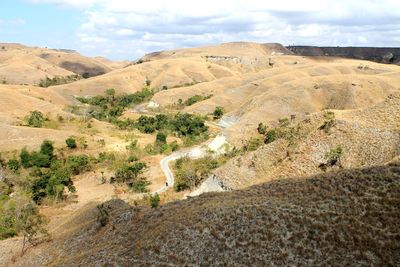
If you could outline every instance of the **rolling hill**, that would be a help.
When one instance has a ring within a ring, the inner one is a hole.
[[[111,71],[115,69],[121,68],[129,64],[129,62],[112,62],[102,58],[91,58],[83,56],[76,52],[71,50],[65,50],[61,49],[57,50],[45,48],[31,47],[18,44],[8,43],[0,43],[0,82],[10,84],[27,84],[31,85],[38,84],[41,80],[47,77],[51,78],[55,76],[61,76],[63,77],[76,74],[86,77],[91,77],[103,74]]]

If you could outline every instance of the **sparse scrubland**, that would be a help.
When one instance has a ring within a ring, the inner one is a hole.
[[[251,265],[304,266],[397,266],[400,262],[399,216],[400,212],[400,124],[399,66],[337,58],[297,56],[280,44],[260,44],[239,42],[199,48],[150,53],[133,64],[84,57],[78,54],[6,44],[2,56],[9,59],[0,70],[0,117],[0,266],[145,266],[149,265],[182,266],[246,266]],[[162,163],[169,160],[174,182],[166,178],[168,169]],[[232,192],[207,193],[191,198],[199,190]],[[29,70],[32,76],[19,75]]]
[[[89,221],[81,229],[77,229],[41,248],[47,252],[41,257],[29,257],[21,259],[18,264],[22,266],[30,264],[40,265],[44,264],[62,266],[98,264],[139,265],[157,264],[174,265],[227,265],[231,266],[272,264],[277,265],[354,265],[363,266],[378,265],[393,266],[398,263],[399,235],[400,166],[398,162],[387,165],[360,169],[343,170],[304,178],[290,178],[251,187],[247,189],[224,193],[210,193],[186,200],[170,203],[151,210],[140,205],[131,207],[120,200],[113,200],[102,205],[108,214],[108,222],[99,229],[100,222],[96,219],[96,210],[86,211],[86,215],[80,214],[73,219],[77,222]]]

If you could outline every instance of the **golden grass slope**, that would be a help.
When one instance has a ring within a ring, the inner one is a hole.
[[[92,58],[83,56],[74,51],[64,50],[54,50],[50,49],[24,46],[19,44],[5,43],[0,43],[0,83],[4,82],[10,84],[27,84],[32,85],[37,84],[46,77],[61,76],[65,76],[74,74],[78,74],[82,75],[86,73],[92,76],[103,74],[115,69],[121,68],[130,63],[126,62],[112,62],[102,58]]]
[[[214,172],[228,187],[236,189],[279,178],[315,174],[323,171],[318,167],[327,161],[326,155],[330,150],[340,146],[343,151],[340,162],[343,168],[363,167],[383,164],[392,160],[400,155],[400,94],[389,96],[386,100],[369,108],[350,110],[331,110],[335,115],[335,125],[327,132],[320,127],[326,122],[323,112],[312,114],[292,123],[292,127],[298,125],[300,130],[298,136],[290,140],[279,139],[269,144],[261,146],[258,150],[233,159]]]
[[[285,179],[251,187],[245,190],[222,193],[210,193],[186,200],[167,204],[153,210],[130,207],[121,200],[109,201],[103,205],[110,215],[107,225],[103,227],[96,221],[97,209],[88,209],[72,218],[64,236],[58,236],[52,241],[31,249],[23,256],[7,266],[146,266],[151,265],[174,266],[263,266],[267,265],[284,266],[372,266],[396,266],[400,260],[400,226],[398,218],[400,211],[400,163],[393,163],[389,165],[359,169],[344,170],[303,178]]]

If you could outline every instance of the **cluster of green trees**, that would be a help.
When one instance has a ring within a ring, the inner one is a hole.
[[[25,147],[19,152],[19,159],[10,159],[6,165],[9,170],[17,174],[22,167],[29,172],[29,176],[26,180],[31,182],[31,184],[27,185],[27,191],[32,195],[32,200],[39,204],[47,197],[57,200],[63,200],[65,189],[71,192],[75,191],[72,180],[72,175],[77,175],[85,172],[91,170],[91,161],[88,155],[71,155],[67,157],[57,157],[54,152],[54,147],[52,142],[48,140],[44,140],[41,145],[39,151],[33,151],[29,152]]]
[[[175,107],[179,109],[181,109],[185,107],[186,106],[190,106],[198,102],[203,101],[209,99],[214,95],[211,94],[209,95],[195,95],[190,97],[184,101],[181,99],[179,99],[177,104],[175,104]]]
[[[92,107],[87,111],[87,116],[101,120],[106,120],[111,121],[116,119],[122,115],[126,108],[134,104],[138,104],[150,100],[153,95],[154,95],[154,91],[148,87],[144,87],[141,91],[131,94],[124,94],[116,95],[115,89],[109,89],[104,92],[104,95],[99,95],[91,97],[77,97],[77,100],[84,104],[88,104]]]
[[[71,192],[75,191],[72,180],[72,176],[91,169],[88,155],[73,155],[66,158],[58,158],[54,153],[53,143],[48,140],[44,140],[42,143],[39,151],[28,152],[25,148],[21,150],[19,155],[22,168],[23,167],[30,170],[30,175],[33,179],[33,180],[30,190],[32,195],[32,199],[39,205],[46,196],[57,200],[62,200],[64,196],[65,188]]]
[[[208,139],[208,128],[205,124],[205,118],[201,116],[187,113],[178,113],[174,115],[157,114],[155,117],[142,115],[136,120],[127,119],[125,120],[117,120],[113,122],[121,129],[131,129],[136,128],[141,132],[150,134],[156,132],[166,134],[170,133],[183,139],[187,143],[193,143],[199,141]]]
[[[83,77],[77,74],[72,74],[74,75],[62,76],[55,76],[52,78],[47,77],[43,79],[41,79],[38,85],[40,87],[46,87],[64,84],[70,83],[79,80]]]
[[[144,162],[137,161],[133,162],[124,164],[116,170],[115,175],[111,182],[125,183],[131,188],[132,188],[134,192],[143,193],[148,191],[147,186],[150,184],[145,177],[141,175],[147,166]]]

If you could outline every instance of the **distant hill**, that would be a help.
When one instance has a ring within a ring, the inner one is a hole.
[[[289,46],[286,48],[294,53],[294,54],[304,56],[330,56],[357,59],[368,60],[380,63],[391,64],[400,64],[400,48],[388,47],[329,47],[307,46]]]
[[[30,47],[19,44],[7,43],[0,43],[0,83],[15,84],[26,84],[30,85],[39,84],[40,80],[47,77],[51,78],[55,76],[61,76],[63,77],[77,74],[85,78],[96,76],[107,73],[115,69],[125,67],[130,62],[116,62],[108,61],[102,58],[96,58],[86,57],[72,50],[62,49],[51,49],[35,47]]]

